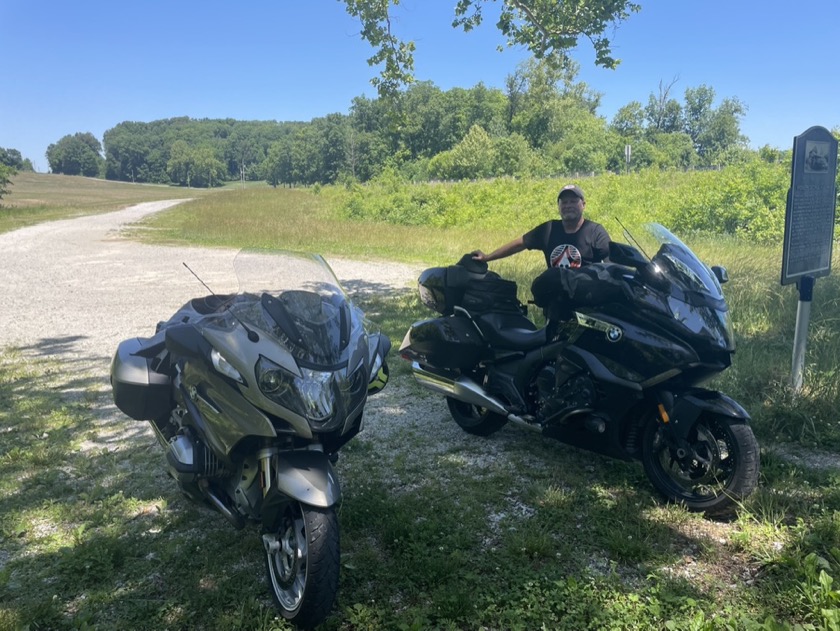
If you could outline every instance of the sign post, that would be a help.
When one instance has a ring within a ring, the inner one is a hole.
[[[781,280],[782,285],[796,283],[799,293],[792,365],[792,386],[797,393],[802,388],[808,325],[815,278],[830,275],[835,217],[838,141],[824,127],[812,127],[794,139],[791,173],[791,184],[787,198]]]

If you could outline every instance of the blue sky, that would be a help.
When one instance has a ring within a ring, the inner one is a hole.
[[[248,120],[305,120],[335,112],[347,113],[355,96],[376,96],[369,80],[377,72],[365,62],[373,51],[358,35],[359,25],[337,0],[255,0],[234,3],[215,0],[77,0],[0,0],[0,35],[5,53],[0,82],[0,146],[17,149],[41,171],[47,171],[46,147],[68,133],[91,132],[101,140],[104,132],[124,120],[147,121],[178,116]],[[752,146],[792,147],[793,137],[812,126],[840,127],[840,72],[837,68],[836,32],[840,19],[840,1],[637,0],[643,7],[611,36],[621,66],[613,71],[595,68],[592,47],[583,39],[573,55],[582,67],[579,78],[604,96],[598,114],[610,120],[618,108],[634,100],[644,103],[660,84],[677,79],[671,93],[681,101],[685,89],[711,85],[719,98],[736,97],[749,108],[740,127]],[[415,75],[444,89],[477,85],[503,88],[505,79],[529,55],[522,49],[495,50],[503,41],[491,18],[470,34],[451,28],[455,0],[402,0],[392,16],[396,34],[416,42]]]

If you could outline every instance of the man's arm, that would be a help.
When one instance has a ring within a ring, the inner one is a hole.
[[[522,251],[526,248],[523,238],[521,236],[500,247],[488,254],[485,254],[480,250],[473,252],[473,259],[483,262],[487,262],[507,257]]]
[[[596,260],[607,260],[609,253],[609,244],[611,239],[605,228],[599,224],[595,232],[593,243],[593,247]]]

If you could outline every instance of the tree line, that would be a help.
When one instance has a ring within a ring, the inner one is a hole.
[[[23,158],[19,150],[10,148],[6,148],[0,147],[0,200],[11,191],[7,188],[11,183],[11,179],[19,171],[35,171],[31,162],[28,158]]]
[[[602,96],[577,79],[578,68],[573,62],[560,69],[541,61],[531,59],[506,78],[504,89],[488,88],[481,83],[471,88],[440,89],[431,82],[417,82],[406,88],[397,101],[355,97],[348,114],[335,113],[306,122],[249,121],[177,118],[145,122],[122,122],[104,133],[102,144],[90,133],[77,133],[63,137],[46,151],[51,172],[88,175],[133,182],[168,183],[197,187],[214,186],[233,180],[265,180],[274,186],[326,184],[342,181],[368,181],[390,168],[413,180],[455,180],[504,176],[542,177],[560,174],[635,171],[650,167],[682,169],[726,165],[739,161],[747,150],[747,140],[740,132],[740,121],[747,108],[735,97],[717,101],[714,89],[705,85],[686,89],[680,100],[672,94],[675,82],[660,87],[644,104],[636,101],[621,107],[610,122],[597,114]],[[764,149],[767,158],[778,158],[769,147]]]

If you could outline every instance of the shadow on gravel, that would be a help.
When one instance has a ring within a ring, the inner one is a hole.
[[[406,295],[417,292],[414,288],[407,287],[403,288],[396,288],[390,284],[384,283],[371,282],[363,279],[351,279],[340,281],[345,290],[354,300],[370,296],[392,297]]]
[[[76,335],[70,336],[42,338],[33,344],[18,347],[20,350],[36,356],[43,356],[48,357],[58,355],[67,355],[72,353],[73,349],[77,342],[87,339],[90,336]]]

